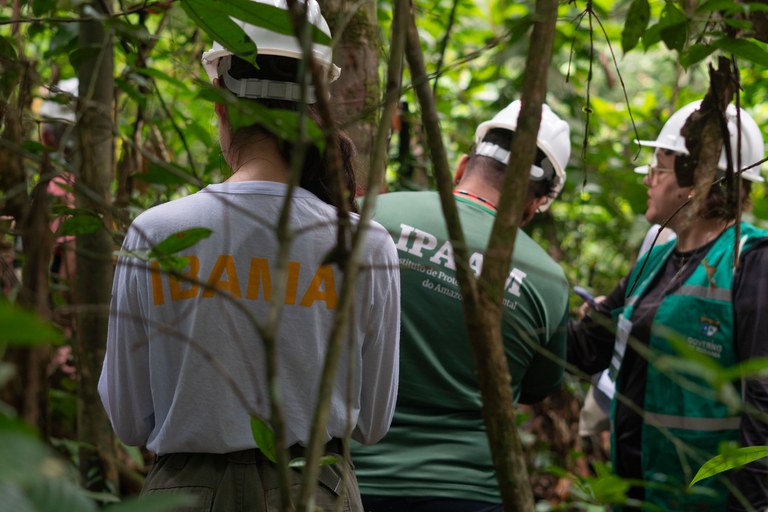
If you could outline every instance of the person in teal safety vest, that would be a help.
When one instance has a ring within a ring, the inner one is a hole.
[[[763,460],[704,480],[689,489],[688,485],[702,464],[720,452],[724,442],[745,446],[766,444],[768,426],[758,413],[768,411],[768,379],[746,379],[728,383],[730,394],[715,388],[700,370],[705,367],[729,368],[751,358],[768,356],[764,335],[768,330],[768,288],[763,284],[768,276],[768,233],[746,222],[737,222],[739,210],[748,200],[751,183],[764,181],[759,171],[764,152],[763,136],[749,113],[730,104],[725,110],[730,152],[723,148],[710,191],[699,177],[712,175],[697,169],[696,156],[691,155],[681,130],[689,116],[710,98],[684,106],[672,115],[655,141],[635,141],[641,145],[655,148],[652,164],[635,169],[644,176],[648,194],[646,217],[650,222],[666,224],[678,234],[676,239],[654,247],[640,258],[631,273],[586,317],[569,325],[568,361],[590,374],[607,368],[618,393],[611,406],[613,471],[623,478],[644,481],[628,491],[627,508],[639,507],[643,501],[668,511],[705,510],[719,511],[764,510],[768,505],[768,468]],[[727,168],[741,166],[739,196],[726,183]],[[599,314],[612,317],[614,329],[607,329]],[[707,193],[700,201],[693,201],[700,193]]]

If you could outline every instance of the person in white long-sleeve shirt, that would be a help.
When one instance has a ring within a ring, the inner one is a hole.
[[[309,439],[333,322],[339,310],[343,272],[328,260],[338,241],[338,214],[330,193],[331,173],[318,147],[308,149],[299,185],[288,199],[292,143],[275,135],[262,123],[235,130],[227,106],[216,104],[222,152],[233,173],[224,183],[209,185],[198,193],[152,208],[137,217],[127,233],[115,273],[106,356],[99,385],[102,400],[116,434],[128,445],[144,445],[159,456],[141,493],[187,491],[207,510],[271,510],[277,500],[275,467],[258,447],[251,429],[251,416],[270,424],[272,420],[264,340],[258,325],[265,325],[277,300],[283,304],[276,340],[278,390],[283,411],[285,443],[293,457],[301,454]],[[398,378],[399,308],[399,278],[397,254],[390,236],[378,223],[370,224],[332,391],[329,417],[324,429],[327,452],[342,453],[339,440],[347,434],[364,443],[374,443],[385,435],[394,411]],[[315,90],[300,91],[297,71],[302,53],[295,38],[239,23],[258,48],[257,67],[217,45],[202,58],[211,80],[246,101],[255,101],[268,107],[298,110],[302,98],[312,104]],[[357,484],[348,462],[339,456],[336,463],[321,470],[316,504],[331,511],[339,494],[345,499],[343,510],[361,510]],[[157,260],[146,261],[130,255],[156,248],[170,237],[193,237],[202,233],[200,241],[176,254],[185,265],[179,274],[165,271]],[[287,264],[281,275],[277,224],[286,201],[290,201]],[[354,210],[354,176],[351,168],[352,142],[340,135],[339,146],[345,162],[348,207]],[[328,29],[315,1],[309,0],[309,21],[328,34]],[[330,60],[330,47],[320,47],[320,61],[332,75],[339,72]],[[359,218],[352,213],[354,228]]]

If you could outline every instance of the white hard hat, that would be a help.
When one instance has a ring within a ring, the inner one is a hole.
[[[71,78],[59,81],[56,85],[49,87],[49,98],[57,97],[58,101],[52,101],[47,99],[42,102],[39,113],[45,122],[62,122],[74,125],[76,114],[72,103],[74,99],[78,97],[78,89],[79,83],[78,78]]]
[[[230,17],[256,45],[259,55],[272,55],[292,58],[300,60],[304,57],[299,41],[295,36],[282,34],[260,27],[249,24],[235,18]],[[211,49],[202,55],[202,62],[211,81],[219,76],[218,67],[219,59],[233,54],[216,41]],[[341,70],[332,63],[332,47],[314,43],[312,49],[312,56],[329,71],[330,75],[329,81],[332,82],[339,77]],[[319,5],[316,0],[306,0],[308,21],[330,37],[330,30],[326,21],[322,16]],[[257,3],[273,6],[288,11],[286,0],[251,0]]]
[[[634,140],[638,145],[670,150],[685,155],[689,154],[685,144],[685,139],[680,132],[689,116],[700,107],[701,100],[688,104],[676,111],[667,121],[664,125],[656,140]],[[742,168],[754,164],[764,158],[764,142],[760,129],[754,120],[744,109],[740,109],[741,129],[741,162]],[[734,104],[729,104],[726,110],[726,118],[730,138],[731,152],[735,167],[738,144],[737,109]],[[755,182],[765,182],[760,173],[760,166],[756,166],[742,173],[744,179]],[[722,149],[717,169],[726,170],[727,162],[725,148]],[[648,166],[636,167],[635,172],[643,174],[648,173]]]
[[[569,125],[555,114],[548,105],[543,104],[539,129],[537,137],[537,147],[545,154],[546,158],[543,167],[550,163],[558,179],[553,180],[553,193],[539,209],[543,211],[548,209],[554,199],[562,191],[566,178],[565,168],[570,157],[571,146]],[[506,164],[509,158],[509,153],[506,149],[493,145],[480,144],[489,130],[497,128],[515,131],[521,107],[521,100],[515,100],[491,119],[480,124],[475,132],[476,154],[488,156]],[[541,178],[545,171],[535,165],[531,172],[531,179]]]

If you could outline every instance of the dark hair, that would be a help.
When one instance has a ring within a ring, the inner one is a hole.
[[[291,58],[269,55],[258,55],[255,66],[236,56],[231,56],[230,76],[236,79],[254,78],[299,83],[299,61]],[[333,177],[327,157],[316,145],[310,145],[306,150],[301,172],[300,186],[310,191],[326,203],[339,207],[333,193]],[[341,156],[343,176],[341,184],[342,194],[349,211],[358,212],[355,196],[356,184],[354,158],[356,151],[354,143],[346,134],[339,130],[337,140],[339,152]],[[280,153],[286,162],[290,162],[294,153],[294,143],[290,140],[283,139],[272,133],[263,125],[256,123],[249,126],[240,128],[232,135],[231,148],[236,151],[258,137],[262,137],[266,134],[276,139]],[[264,99],[250,100],[255,101],[271,109],[298,111],[300,105],[296,102],[286,100]],[[322,129],[323,123],[315,105],[306,105],[307,116]]]
[[[479,173],[487,181],[501,191],[507,167],[506,165],[492,158],[475,154],[474,147],[470,154],[466,173]],[[485,135],[481,142],[488,142],[508,150],[510,149],[514,131],[500,128],[492,128]],[[529,180],[529,194],[534,198],[548,197],[552,194],[557,176],[553,176],[553,179]],[[539,166],[547,156],[538,147],[534,163]]]
[[[698,213],[701,218],[710,219],[732,220],[737,217],[739,206],[744,207],[749,206],[749,196],[751,189],[751,182],[741,178],[741,194],[740,201],[737,197],[736,191],[727,179],[719,179],[724,176],[724,172],[718,169],[715,183],[711,186],[706,199],[702,204]],[[675,175],[677,183],[680,187],[696,186],[694,172],[697,161],[688,155],[676,153],[675,166]]]

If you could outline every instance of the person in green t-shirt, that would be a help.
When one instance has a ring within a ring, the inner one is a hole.
[[[442,512],[503,510],[481,411],[481,397],[465,322],[451,245],[437,193],[426,191],[389,193],[379,197],[375,217],[389,231],[397,246],[401,271],[401,347],[399,392],[393,423],[386,437],[373,446],[355,445],[352,452],[366,511],[431,511]],[[565,355],[568,285],[562,270],[536,242],[519,230],[503,301],[503,336],[515,400],[524,403],[537,402],[559,388],[564,373],[560,361]],[[509,148],[520,110],[520,101],[516,101],[477,128],[472,154],[463,156],[455,173],[455,196],[474,273],[480,273],[509,159]],[[529,222],[536,212],[547,208],[563,187],[570,150],[569,126],[544,105],[537,143],[538,150],[523,213],[523,223]]]

